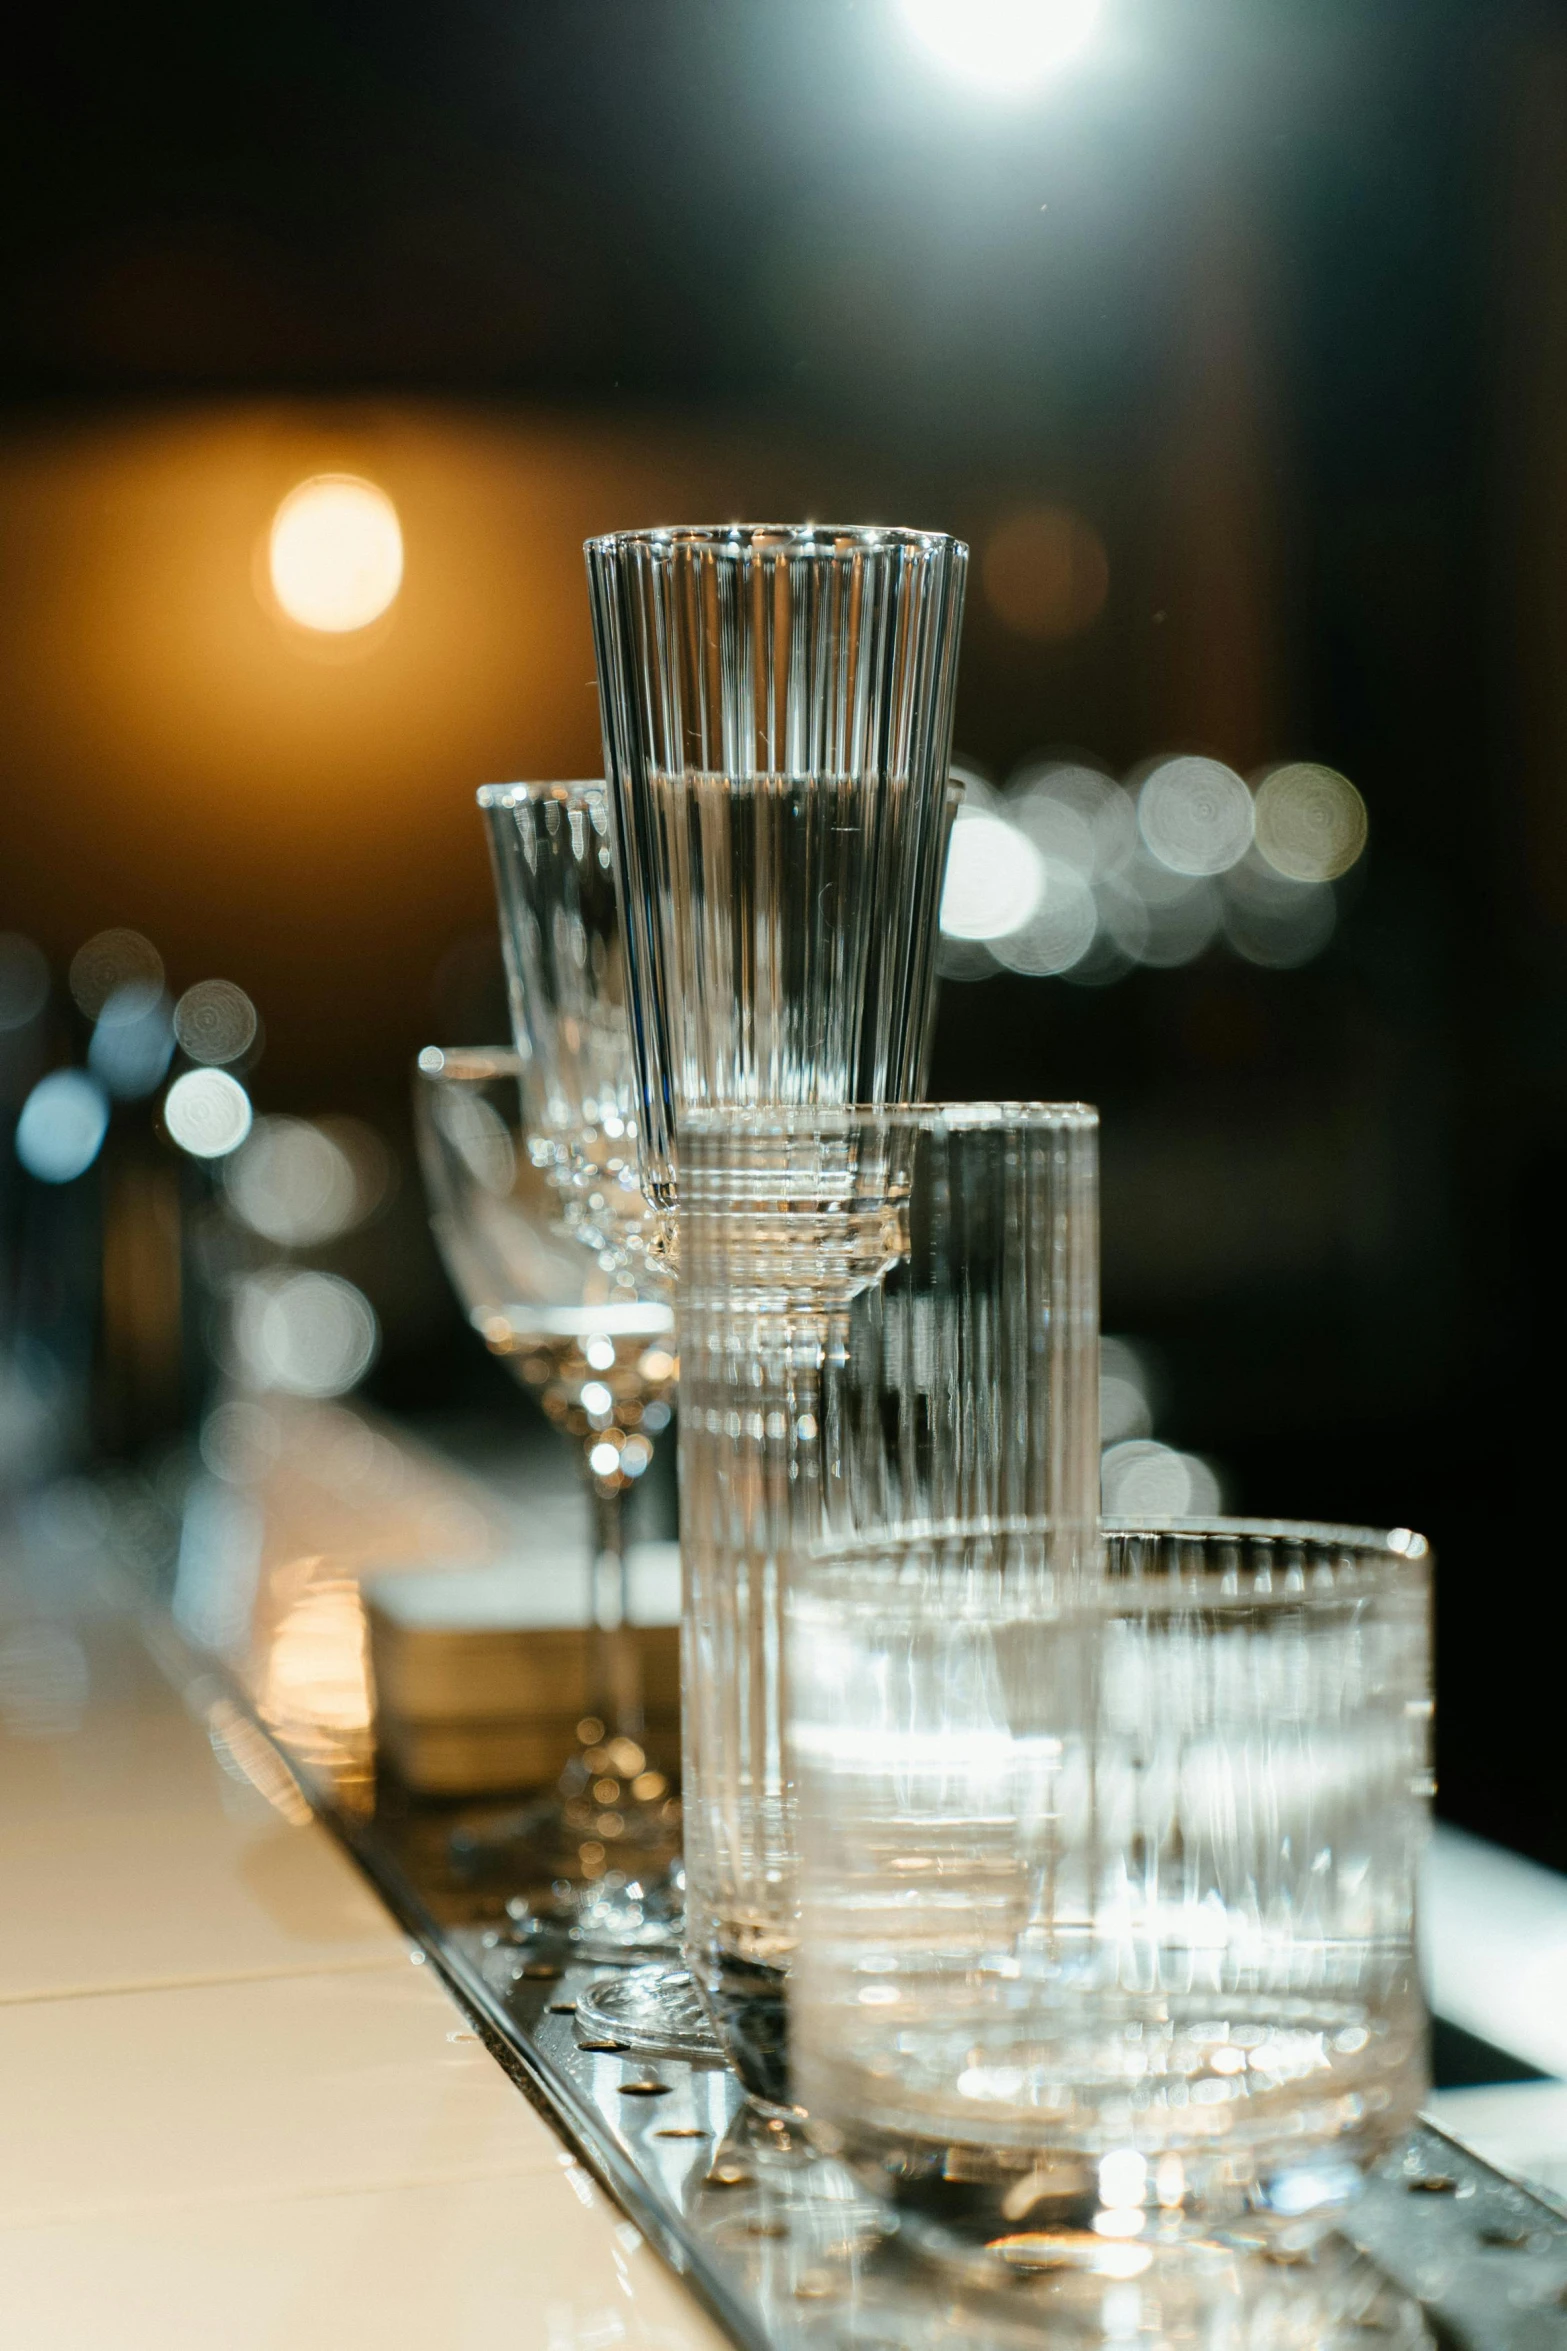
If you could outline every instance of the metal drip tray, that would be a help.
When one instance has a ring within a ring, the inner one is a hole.
[[[325,1804],[324,1814],[446,1980],[497,2057],[646,2236],[745,2351],[805,2343],[829,2351],[923,2351],[941,2344],[1024,2351],[1031,2345],[1223,2346],[1223,2351],[1350,2351],[1350,2346],[1441,2346],[1443,2351],[1561,2351],[1567,2344],[1567,2217],[1430,2128],[1420,2130],[1369,2185],[1341,2236],[1299,2260],[1201,2244],[1177,2252],[1084,2239],[1044,2242],[1005,2284],[928,2267],[888,2231],[883,2212],[842,2167],[812,2149],[797,2128],[757,2115],[720,2058],[625,2051],[599,2026],[579,2027],[580,1995],[623,1971],[584,1961],[563,1937],[460,1916],[444,1860],[443,1816],[419,1810],[354,1818]]]

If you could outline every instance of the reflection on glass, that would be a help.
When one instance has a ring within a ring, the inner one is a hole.
[[[880,1104],[917,1095],[928,1045],[936,921],[949,828],[947,780],[967,549],[942,533],[802,524],[635,530],[589,541],[587,559],[626,956],[626,988],[639,1091],[639,1148],[646,1196],[666,1221],[676,1205],[675,1122],[685,1110],[727,1106]]]
[[[804,1555],[825,1527],[883,1523],[895,1495],[909,1518],[944,1520],[977,1508],[1054,1517],[1048,1564],[1067,1583],[1093,1563],[1098,1518],[1096,1116],[1082,1106],[975,1104],[832,1112],[788,1109],[692,1114],[681,1121],[682,1353],[681,1538],[684,1596],[687,1956],[749,2091],[776,2106],[791,2101],[782,1991],[801,1942],[783,1642],[786,1593]],[[846,1695],[847,1722],[863,1710],[864,1692]]]
[[[1105,1579],[1069,1590],[1050,1572],[1045,1523],[977,1517],[964,1525],[895,1524],[820,1543],[794,1573],[790,1613],[791,1729],[799,1795],[802,1936],[789,1991],[799,2091],[812,2116],[932,2245],[1035,2266],[1047,2240],[1118,2246],[1138,2255],[1219,2225],[1296,2247],[1324,2228],[1415,2119],[1425,2084],[1425,2022],[1413,1947],[1415,1877],[1429,1805],[1429,1551],[1419,1536],[1223,1520],[1107,1521]]]

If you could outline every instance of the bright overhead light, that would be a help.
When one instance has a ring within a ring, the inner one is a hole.
[[[385,493],[370,481],[347,475],[322,475],[301,483],[284,499],[275,516],[270,535],[270,576],[277,602],[292,620],[313,630],[339,635],[364,628],[383,614],[397,597],[403,576],[403,541],[396,509]]]
[[[1000,94],[1022,94],[1085,47],[1098,17],[1100,0],[900,0],[906,22],[929,52],[955,73]]]

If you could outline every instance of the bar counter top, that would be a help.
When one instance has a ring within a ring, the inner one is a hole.
[[[453,2351],[500,2342],[536,2351],[718,2351],[719,2334],[492,2058],[219,1682],[87,1548],[55,1542],[48,1558],[13,1540],[0,1555],[0,2072],[8,2123],[0,2139],[0,2342],[29,2351],[404,2351]]]

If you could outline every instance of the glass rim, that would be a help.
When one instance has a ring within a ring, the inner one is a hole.
[[[1381,1529],[1330,1521],[1280,1519],[1218,1515],[1200,1516],[1106,1515],[1100,1519],[1101,1531],[1108,1535],[1172,1535],[1195,1540],[1245,1540],[1303,1543],[1376,1552],[1413,1563],[1429,1559],[1433,1555],[1429,1540],[1414,1530],[1403,1526]]]
[[[930,556],[949,550],[967,554],[967,544],[952,534],[913,526],[800,522],[733,522],[712,524],[646,526],[591,536],[584,543],[585,553],[603,555],[638,552],[671,557],[678,552],[703,552],[733,559],[760,553],[790,553],[828,558],[850,553],[909,552]]]
[[[443,1047],[427,1045],[415,1057],[415,1076],[427,1081],[446,1079],[477,1081],[489,1078],[520,1077],[524,1064],[522,1055],[512,1046],[481,1046]]]
[[[476,788],[476,803],[482,810],[509,809],[522,803],[553,799],[565,801],[604,798],[607,794],[607,787],[603,778],[592,779],[520,780],[504,783],[489,783]]]
[[[1358,1551],[1410,1566],[1429,1564],[1434,1556],[1428,1539],[1407,1527],[1380,1529],[1323,1521],[1213,1515],[1189,1517],[1151,1514],[1143,1516],[1104,1515],[1097,1523],[1104,1536],[1171,1537],[1199,1542],[1249,1541]],[[806,1554],[814,1563],[876,1554],[923,1543],[937,1546],[986,1536],[1047,1538],[1059,1530],[1059,1522],[1044,1516],[905,1521],[860,1534],[818,1537],[806,1546]]]
[[[758,1138],[837,1137],[868,1129],[917,1128],[924,1131],[1061,1133],[1097,1131],[1100,1116],[1095,1106],[1079,1102],[1051,1103],[1011,1101],[945,1102],[925,1101],[862,1105],[759,1104],[727,1106],[697,1106],[676,1112],[676,1137],[736,1134]]]

